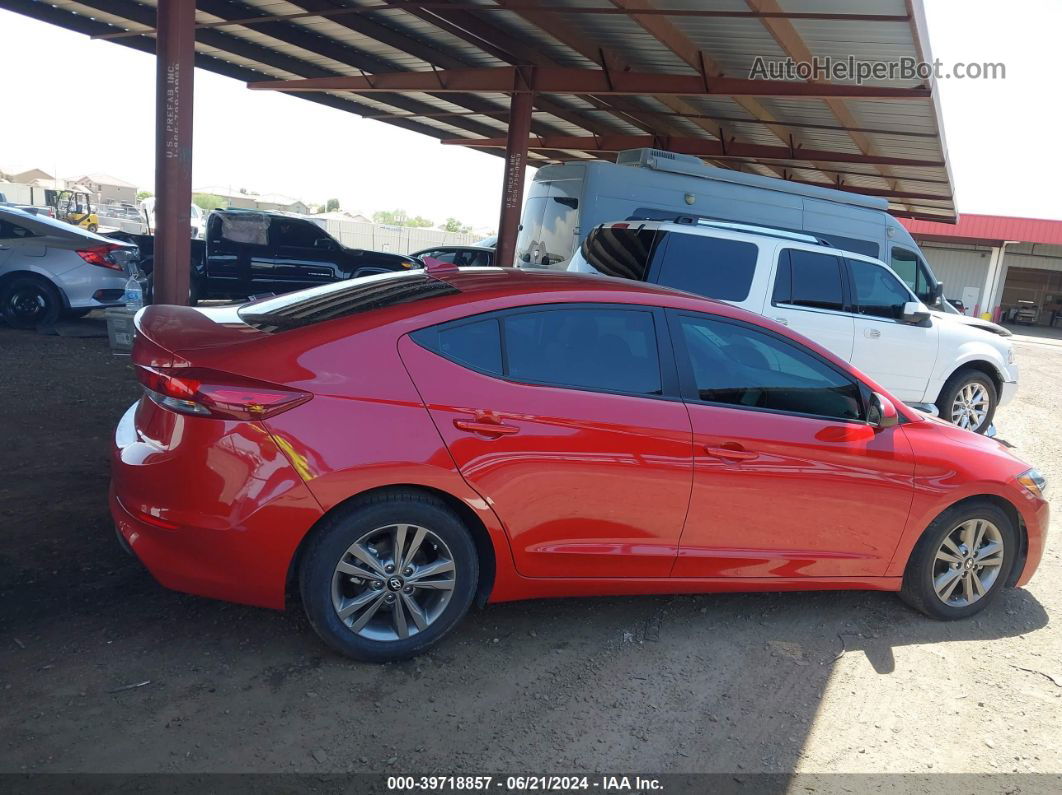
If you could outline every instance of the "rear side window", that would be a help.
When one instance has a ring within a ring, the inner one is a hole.
[[[418,344],[464,366],[518,381],[600,391],[650,395],[662,394],[662,386],[654,317],[649,310],[603,307],[574,307],[559,309],[537,309],[494,315],[476,320],[422,329],[410,335]]]
[[[568,309],[537,311],[508,315],[502,321],[508,377],[517,380],[596,390],[641,394],[661,394],[662,387],[653,315],[648,311],[630,309],[572,308]]]
[[[656,231],[636,228],[596,227],[587,237],[582,244],[581,253],[586,262],[598,271],[606,275],[642,281],[647,279],[652,256],[661,235]]]
[[[16,239],[33,237],[35,235],[24,227],[9,222],[4,220],[0,219],[0,239]]]
[[[864,315],[892,319],[902,319],[904,304],[913,300],[912,296],[896,277],[883,267],[868,262],[857,260],[847,260],[851,277],[852,298],[857,312]]]
[[[703,401],[846,420],[863,420],[862,402],[857,384],[800,347],[745,325],[717,320],[703,316],[682,316],[680,322],[697,395]]]
[[[758,246],[747,242],[695,235],[667,233],[656,281],[660,284],[711,298],[740,302],[748,297],[758,258]]]
[[[773,295],[773,303],[842,311],[844,302],[841,278],[841,259],[835,256],[795,249],[785,249],[780,252]]]
[[[499,324],[498,318],[492,317],[481,320],[451,325],[432,327],[419,330],[411,334],[412,338],[422,346],[455,362],[490,374],[499,375],[503,373]]]

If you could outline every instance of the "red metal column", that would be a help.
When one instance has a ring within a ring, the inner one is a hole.
[[[187,304],[190,273],[192,141],[195,3],[188,0],[159,0],[157,9],[156,154],[155,190],[156,196],[156,220],[153,280],[155,303]]]
[[[496,263],[503,266],[514,266],[515,249],[522,204],[524,181],[533,105],[533,93],[521,92],[511,95],[505,163],[504,182],[496,251]]]

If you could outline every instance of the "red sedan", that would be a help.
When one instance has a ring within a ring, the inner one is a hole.
[[[354,658],[379,661],[409,657],[430,647],[456,625],[473,602],[602,594],[834,589],[896,590],[909,604],[938,619],[963,618],[984,609],[1004,587],[1026,584],[1041,559],[1049,517],[1042,476],[998,443],[912,411],[823,348],[761,316],[678,292],[609,278],[496,269],[464,270],[440,268],[341,282],[236,307],[204,309],[152,305],[139,315],[134,360],[145,394],[122,418],[115,435],[111,505],[120,537],[163,585],[190,593],[279,609],[296,590],[314,627],[327,644]]]

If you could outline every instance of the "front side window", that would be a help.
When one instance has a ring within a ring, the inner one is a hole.
[[[796,249],[785,249],[780,252],[773,297],[773,303],[839,311],[844,309],[844,302],[841,278],[841,260],[836,256]]]
[[[657,280],[660,284],[711,298],[739,302],[748,297],[756,267],[759,248],[752,243],[698,235],[672,233],[667,233],[666,246],[660,262]]]
[[[860,314],[896,320],[902,319],[904,306],[908,302],[913,300],[911,294],[895,276],[884,268],[873,263],[857,260],[848,260],[849,272],[852,278],[852,298],[855,310]]]
[[[507,376],[512,379],[594,390],[652,395],[662,393],[660,368],[653,315],[644,309],[578,308],[533,311],[505,316],[502,321]]]
[[[679,321],[697,396],[701,401],[845,420],[863,420],[864,414],[858,384],[799,346],[747,325],[700,316],[680,316]]]
[[[280,218],[275,218],[270,221],[269,237],[270,245],[303,248],[313,248],[318,239],[328,239],[328,235],[317,225],[296,219]]]

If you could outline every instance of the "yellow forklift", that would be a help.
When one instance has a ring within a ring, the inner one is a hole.
[[[98,230],[99,222],[96,205],[91,201],[90,194],[86,191],[74,189],[67,189],[53,192],[55,193],[53,206],[56,214],[56,218],[94,233]]]

